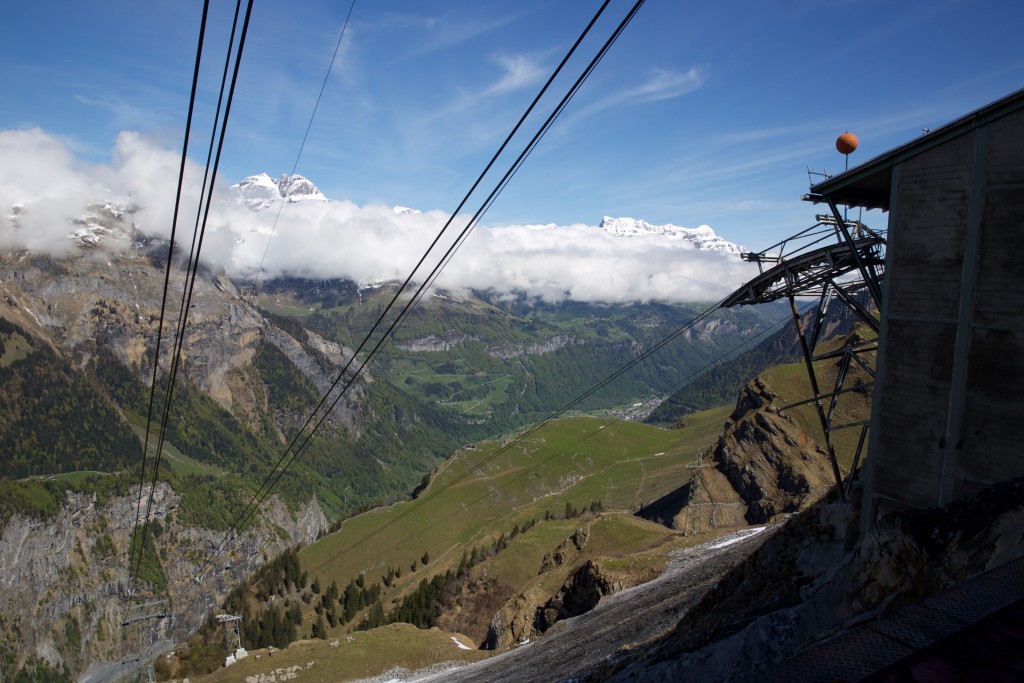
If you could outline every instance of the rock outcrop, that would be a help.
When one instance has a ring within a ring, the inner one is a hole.
[[[4,294],[14,302],[4,314],[61,349],[64,355],[85,365],[97,340],[107,345],[125,365],[136,370],[141,381],[149,378],[144,369],[150,367],[161,305],[164,273],[145,252],[137,250],[100,260],[89,254],[75,254],[59,259],[30,255],[0,255],[0,280]],[[324,392],[334,378],[305,351],[303,344],[265,318],[225,275],[202,272],[196,277],[183,348],[185,375],[227,410],[240,413],[235,404],[242,385],[231,378],[250,364],[258,344],[265,341],[279,348],[318,389]],[[311,333],[306,344],[337,365],[351,357],[351,351]],[[362,380],[370,381],[366,372],[338,408],[334,418],[352,428],[352,414],[362,392]],[[177,309],[167,312],[161,344],[162,364],[170,365],[167,350],[173,347]],[[172,269],[171,286],[180,290],[183,272]]]
[[[572,535],[563,541],[554,550],[544,555],[538,574],[545,574],[555,569],[574,562],[579,556],[589,541],[589,528],[579,528]]]
[[[499,348],[489,349],[488,354],[503,361],[521,357],[549,354],[568,346],[578,346],[585,343],[573,336],[563,335],[557,335],[547,340],[532,344],[522,344],[518,345],[506,344]]]
[[[784,514],[792,513],[821,498],[834,483],[828,456],[792,419],[777,408],[778,396],[763,379],[755,379],[741,392],[735,408],[711,452],[698,467],[692,479],[676,491],[643,507],[640,515],[691,534],[768,522]],[[509,647],[546,631],[558,621],[590,611],[605,596],[625,588],[622,581],[604,576],[597,561],[582,559],[588,538],[585,528],[578,530],[543,558],[538,579],[510,598],[494,616],[485,645],[493,650]],[[554,575],[565,577],[552,585]]]
[[[139,500],[137,487],[125,494],[100,500],[96,494],[67,493],[64,504],[53,518],[39,519],[15,514],[7,519],[0,530],[0,610],[6,633],[23,657],[33,652],[57,665],[65,662],[73,673],[81,673],[94,661],[113,661],[122,657],[121,615],[126,604],[128,552]],[[160,637],[182,640],[200,624],[211,606],[220,602],[228,590],[289,545],[312,542],[327,529],[327,520],[315,498],[292,512],[275,496],[268,500],[256,522],[243,530],[211,569],[200,571],[212,548],[224,538],[224,532],[180,524],[177,509],[181,496],[161,481],[154,490],[151,514],[155,551],[167,583],[166,592],[176,597],[172,619],[161,627]],[[131,586],[139,595],[154,592],[144,581],[136,580]]]
[[[858,539],[855,504],[830,500],[795,515],[757,551],[728,574],[664,636],[633,652],[595,676],[597,680],[699,680],[717,681],[757,679],[759,670],[876,617],[896,610],[1024,555],[1024,479],[999,484],[941,508],[892,513]]]
[[[534,635],[539,613],[552,598],[548,585],[554,575],[556,581],[563,581],[559,577],[569,574],[589,541],[589,528],[578,529],[555,548],[544,556],[536,579],[506,601],[492,619],[485,642],[485,649],[503,649],[528,640]]]
[[[567,579],[560,590],[537,611],[535,618],[534,632],[543,633],[561,619],[571,618],[587,612],[596,607],[602,597],[613,594],[624,588],[623,582],[609,577],[604,574],[597,563],[589,559]]]
[[[679,490],[645,507],[640,514],[651,519],[656,517],[670,526],[691,533],[767,522],[780,514],[793,512],[823,495],[834,482],[827,453],[788,416],[776,407],[777,395],[765,381],[756,378],[741,392],[735,408],[711,453],[699,466],[693,478]]]

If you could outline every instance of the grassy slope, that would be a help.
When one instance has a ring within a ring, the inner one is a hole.
[[[725,408],[694,415],[687,429],[665,430],[635,423],[580,417],[555,421],[499,454],[501,443],[485,443],[461,450],[442,466],[427,490],[418,500],[378,509],[344,522],[340,530],[300,552],[302,566],[324,586],[335,579],[341,587],[362,571],[370,582],[377,581],[390,565],[402,569],[402,577],[385,596],[385,605],[430,576],[457,566],[464,550],[489,544],[501,533],[509,536],[514,525],[544,518],[546,511],[562,519],[567,502],[578,509],[600,499],[606,509],[634,510],[641,498],[648,500],[687,481],[693,471],[687,467],[699,448],[706,448],[715,438],[729,409]],[[515,586],[536,573],[540,558],[581,524],[577,518],[540,523],[514,540],[512,547],[491,560],[492,572]],[[607,548],[630,547],[622,538],[636,533],[622,531],[620,523],[602,522],[601,538],[608,536]],[[430,564],[410,573],[410,565],[417,563],[425,551],[430,553]],[[492,455],[493,459],[474,473],[466,473]],[[651,541],[641,534],[640,547]]]
[[[704,537],[686,537],[628,514],[640,503],[689,480],[694,454],[712,445],[732,407],[728,406],[687,416],[683,429],[663,430],[636,423],[577,416],[553,422],[499,453],[502,443],[483,443],[462,449],[443,464],[419,500],[372,511],[346,522],[340,530],[301,552],[302,565],[325,586],[335,579],[341,587],[361,571],[372,583],[392,565],[402,569],[402,576],[384,595],[385,612],[423,580],[457,566],[464,551],[489,545],[500,533],[508,537],[514,525],[554,515],[508,541],[508,548],[471,569],[474,578],[489,579],[536,596],[553,595],[579,561],[596,559],[606,575],[624,580],[629,585],[654,577],[665,565],[668,550],[708,540]],[[296,662],[316,661],[312,671],[328,661],[347,677],[378,674],[396,666],[423,665],[461,655],[447,633],[396,625],[348,636],[344,625],[332,630],[329,641],[294,647]],[[763,375],[784,404],[805,399],[810,391],[803,363],[775,367]],[[542,559],[581,526],[590,528],[590,540],[580,556],[570,564],[537,576]],[[870,397],[852,393],[842,398],[834,421],[838,424],[862,417]],[[821,429],[813,406],[808,405],[788,410],[801,429],[815,436]],[[858,429],[837,431],[835,441],[841,462],[848,467]],[[598,499],[611,512],[568,519],[562,519],[566,503],[581,508]],[[828,392],[835,377],[835,360],[816,363],[820,386]],[[431,555],[427,568],[418,563],[425,550]],[[271,670],[268,662],[252,672]],[[316,617],[309,611],[304,629]],[[337,638],[341,645],[331,649],[329,642]],[[392,644],[400,633],[401,648]]]
[[[173,444],[165,440],[162,452],[162,462],[166,462],[173,470],[182,475],[194,474],[201,475],[223,476],[226,472],[222,469],[213,465],[204,464],[184,454]],[[126,414],[126,418],[141,442],[145,442],[146,427],[144,418],[134,414]],[[147,452],[147,457],[152,459],[156,455],[158,439],[158,435],[154,429],[150,434]]]
[[[6,367],[19,360],[26,358],[34,349],[27,339],[17,332],[4,333],[0,331],[0,341],[3,345],[3,352],[0,356],[0,367]]]
[[[652,578],[664,565],[666,551],[693,541],[654,523],[631,516],[640,491],[652,496],[683,483],[693,472],[688,466],[699,449],[706,448],[714,441],[730,408],[726,407],[692,415],[685,429],[667,430],[631,422],[575,417],[552,422],[501,453],[502,442],[481,443],[461,449],[441,466],[420,499],[377,509],[344,522],[341,529],[299,552],[302,567],[324,587],[334,580],[343,588],[357,574],[365,571],[367,583],[378,582],[390,565],[402,569],[402,575],[384,595],[385,612],[423,580],[458,566],[464,550],[490,545],[501,533],[509,538],[507,548],[472,568],[477,579],[494,579],[508,587],[554,593],[577,563],[567,564],[538,578],[541,560],[579,527],[589,527],[590,541],[577,561],[601,558],[602,566],[617,576]],[[303,680],[343,680],[379,674],[397,666],[411,669],[447,660],[476,660],[490,655],[479,650],[459,650],[447,632],[396,624],[364,632],[349,632],[352,624],[331,629],[327,640],[300,641],[269,659],[264,651],[259,662],[252,657],[202,680],[232,680],[300,665]],[[566,503],[581,509],[599,499],[610,512],[563,519]],[[300,635],[306,635],[317,616],[306,606]],[[513,526],[540,519],[531,529],[511,538]],[[462,635],[460,641],[475,649],[477,639]],[[427,567],[419,562],[425,550],[431,555]],[[478,472],[466,473],[493,456]],[[554,517],[544,522],[545,511]]]
[[[370,631],[360,632],[323,641],[298,641],[286,650],[278,651],[269,659],[265,650],[252,652],[249,657],[228,668],[220,670],[202,680],[211,682],[244,680],[248,677],[298,666],[298,680],[314,683],[327,683],[377,675],[396,667],[412,670],[447,660],[474,661],[486,658],[492,654],[475,649],[461,650],[451,639],[453,635],[437,630],[421,630],[407,624],[394,624]],[[471,640],[463,636],[459,640],[465,645],[472,646]]]
[[[476,570],[519,587],[535,576],[541,557],[580,525],[579,519],[562,520],[566,503],[581,509],[594,500],[601,500],[606,509],[630,511],[689,480],[692,471],[689,465],[699,449],[711,447],[732,407],[724,407],[687,416],[682,430],[664,430],[635,423],[577,416],[551,423],[500,453],[501,443],[485,443],[461,450],[444,463],[421,499],[380,509],[345,522],[340,531],[301,551],[302,565],[325,586],[335,579],[342,586],[362,571],[372,583],[392,565],[403,570],[402,577],[385,596],[385,607],[429,576],[457,566],[463,551],[491,543],[501,532],[508,536],[513,526],[551,514],[558,519],[539,524],[510,543],[509,550],[487,561]],[[629,555],[671,540],[659,529],[660,538],[651,538],[628,516],[612,523],[613,516],[605,515],[592,529],[593,539],[586,556],[620,558],[607,566],[627,570],[659,561],[657,554],[631,561]],[[810,392],[804,364],[790,364],[771,369],[763,376],[780,396],[783,405],[805,399]],[[870,398],[853,392],[842,397],[833,423],[840,424],[863,417]],[[850,467],[859,429],[835,431],[834,440],[841,466]],[[788,411],[801,429],[814,436],[821,430],[813,405],[806,405]],[[835,375],[835,360],[816,363],[820,385],[828,392]],[[430,553],[431,565],[411,574],[408,568],[426,552]],[[471,469],[491,457],[476,473]]]

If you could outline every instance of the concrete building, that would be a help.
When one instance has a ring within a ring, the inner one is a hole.
[[[888,211],[888,235],[880,304],[881,322],[868,458],[864,472],[864,525],[890,510],[942,505],[974,490],[1024,474],[1024,93],[1023,89],[857,167],[812,186],[809,200]]]

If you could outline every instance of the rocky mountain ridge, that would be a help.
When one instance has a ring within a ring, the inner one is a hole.
[[[312,181],[298,174],[292,175],[283,174],[274,180],[265,172],[245,178],[230,188],[237,193],[241,202],[252,210],[266,209],[277,205],[282,201],[289,203],[309,201],[329,201]]]
[[[765,523],[784,513],[791,513],[819,498],[835,484],[827,453],[814,438],[795,425],[792,418],[778,409],[778,395],[759,377],[745,387],[729,420],[710,457],[706,457],[683,493],[682,507],[671,520],[672,526],[694,533],[710,529]]]
[[[0,371],[6,373],[2,409],[16,412],[27,398],[42,406],[44,423],[5,418],[0,430],[7,467],[26,461],[37,478],[0,481],[9,497],[0,504],[0,574],[9,589],[0,600],[0,644],[9,652],[31,654],[80,674],[92,661],[114,661],[121,656],[120,604],[126,585],[127,552],[139,491],[123,489],[141,464],[142,440],[163,280],[161,257],[144,244],[116,256],[84,245],[62,259],[20,252],[0,254]],[[426,446],[407,454],[403,444],[422,433],[422,416],[397,394],[365,397],[372,376],[363,372],[333,412],[310,447],[316,456],[298,461],[212,573],[198,575],[208,550],[222,539],[228,523],[275,462],[284,442],[332,383],[353,351],[286,320],[277,325],[223,275],[206,271],[197,277],[183,349],[183,363],[152,516],[163,532],[156,538],[152,570],[162,584],[145,590],[177,597],[188,587],[196,588],[177,606],[186,613],[164,635],[180,643],[238,582],[286,547],[314,541],[329,526],[323,504],[333,505],[332,515],[365,501],[406,493],[438,457]],[[75,416],[98,429],[96,413],[83,409],[75,388],[87,390],[135,446],[100,464],[61,456],[69,443],[61,435],[86,428],[65,419]],[[161,370],[166,373],[177,311],[169,311],[162,346]],[[37,383],[55,377],[72,383],[42,392]],[[374,410],[405,420],[379,425]],[[32,448],[49,448],[45,462],[28,457]],[[181,288],[182,271],[173,266],[172,288]],[[364,458],[352,457],[357,447],[372,441]],[[358,491],[345,491],[363,479],[372,483]]]
[[[143,367],[151,362],[164,276],[150,255],[139,249],[115,258],[95,259],[85,252],[60,259],[23,254],[0,257],[0,282],[8,302],[3,314],[52,342],[84,367],[91,356],[90,347],[100,339],[123,363],[144,377]],[[238,402],[236,383],[231,380],[251,362],[257,346],[262,340],[279,347],[317,387],[326,384],[325,370],[312,360],[299,342],[264,317],[226,276],[207,272],[196,280],[183,349],[187,377],[230,412]],[[337,365],[351,357],[351,350],[312,334],[310,344]],[[161,344],[164,350],[172,346],[176,311],[170,311]],[[171,290],[180,289],[182,272],[172,272]],[[165,368],[170,366],[166,356],[160,359]]]
[[[5,646],[17,650],[22,658],[32,652],[53,663],[65,663],[73,673],[83,673],[93,662],[118,660],[122,654],[122,618],[128,603],[127,556],[140,497],[137,486],[123,494],[100,498],[95,494],[68,492],[55,516],[43,518],[14,514],[0,524],[0,572],[4,589],[0,594],[0,608]],[[211,568],[201,571],[225,533],[180,523],[178,510],[182,495],[161,481],[153,492],[151,524],[154,528],[154,551],[162,560],[166,590],[155,589],[174,598],[173,618],[160,623],[159,637],[180,642],[198,627],[212,604],[218,604],[232,587],[291,544],[309,544],[327,529],[327,520],[315,497],[292,511],[275,495],[259,511],[254,524],[243,529]],[[133,587],[139,595],[151,595],[155,587],[137,579]]]
[[[598,226],[613,235],[620,237],[632,238],[657,235],[673,240],[679,240],[691,243],[694,249],[738,255],[747,250],[743,247],[732,243],[719,236],[707,225],[702,225],[696,228],[686,228],[670,224],[654,225],[643,220],[626,217],[615,218],[605,216]]]

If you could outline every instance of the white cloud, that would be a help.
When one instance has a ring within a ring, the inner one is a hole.
[[[119,127],[131,126],[136,127],[151,127],[154,122],[154,115],[150,109],[134,105],[115,93],[106,93],[96,96],[88,96],[80,94],[74,94],[74,100],[79,103],[103,109],[110,114],[114,126]]]
[[[509,226],[480,229],[468,240],[439,283],[450,287],[491,287],[500,291],[525,291],[549,300],[559,300],[567,296],[575,300],[616,302],[656,300],[690,301],[716,298],[731,291],[749,274],[737,257],[694,250],[691,244],[654,235],[629,238],[617,237],[598,227],[578,224],[569,226]]]
[[[545,69],[533,56],[521,54],[516,55],[496,57],[496,61],[505,69],[504,75],[485,92],[489,94],[496,94],[508,92],[530,86],[541,81],[547,73]]]
[[[624,100],[634,100],[640,102],[648,102],[677,97],[695,90],[703,84],[704,78],[703,70],[696,66],[684,72],[662,69],[655,69],[652,75],[648,80],[633,88],[620,93],[620,98]]]
[[[579,224],[567,226],[509,226],[475,228],[436,283],[453,291],[471,288],[526,292],[549,300],[572,299],[611,302],[653,300],[686,301],[715,299],[734,289],[749,273],[737,258],[695,250],[690,243],[655,235],[628,238],[616,237],[597,227]],[[76,244],[70,237],[72,219],[82,216],[90,202],[110,200],[137,207],[133,219],[142,232],[163,237],[169,233],[180,156],[132,132],[120,135],[110,166],[81,166],[60,140],[37,130],[0,132],[0,247],[64,254]],[[313,278],[404,279],[449,217],[441,211],[397,215],[388,205],[357,205],[345,200],[326,202],[302,202],[284,205],[260,278],[288,275]],[[202,263],[240,278],[251,278],[260,266],[277,212],[276,208],[255,212],[239,203],[229,184],[220,178],[203,248]],[[457,217],[417,278],[421,281],[466,224],[466,217]],[[197,202],[194,189],[185,200],[179,224],[179,243],[189,243]],[[199,187],[201,169],[191,163],[185,173],[189,187]],[[10,217],[13,206],[21,206],[16,228]],[[109,242],[107,249],[127,249],[127,242]]]
[[[125,198],[137,208],[134,220],[141,231],[149,235],[168,236],[170,232],[181,157],[179,153],[162,148],[137,133],[124,132],[117,137],[112,167],[104,167],[101,175],[112,190],[114,199]],[[185,184],[179,215],[178,230],[190,232],[195,223],[202,178],[202,170],[198,165],[191,163],[186,166]]]
[[[590,105],[580,112],[578,116],[583,116],[618,106],[641,104],[678,97],[696,90],[703,84],[706,77],[705,70],[699,67],[693,67],[685,71],[679,71],[667,69],[654,69],[649,78],[638,85],[621,90]]]
[[[535,55],[517,54],[497,56],[492,60],[500,67],[501,72],[492,83],[473,91],[462,91],[441,108],[417,119],[421,122],[448,119],[452,114],[474,112],[473,120],[467,121],[463,119],[458,132],[459,138],[466,135],[466,125],[474,125],[481,114],[480,106],[488,101],[492,103],[500,99],[495,97],[529,87],[542,81],[547,74],[547,70]],[[487,125],[488,138],[492,137],[491,126]]]
[[[80,167],[64,143],[37,128],[0,133],[0,248],[17,247],[60,254],[66,252],[71,246],[67,236],[72,228],[69,218],[83,215],[86,205],[95,198],[103,198],[104,188],[93,175]]]
[[[401,58],[414,58],[469,41],[513,22],[520,17],[521,13],[498,15],[492,9],[468,16],[465,12],[446,16],[426,17],[410,15],[392,15],[387,17],[378,28],[388,28],[395,25],[422,28],[415,40],[409,42],[407,51]]]

